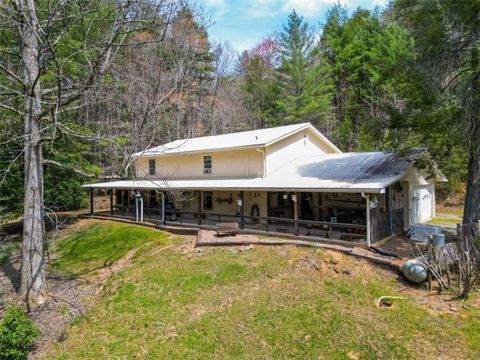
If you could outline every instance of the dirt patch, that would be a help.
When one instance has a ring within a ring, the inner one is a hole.
[[[373,245],[374,246],[389,253],[395,253],[399,258],[408,259],[412,258],[413,256],[412,248],[415,248],[415,244],[402,236],[397,236],[390,239],[383,244],[379,246]],[[417,242],[416,244],[422,247],[423,245]]]
[[[48,300],[43,304],[31,310],[30,316],[39,328],[41,337],[37,343],[34,351],[30,354],[29,358],[34,359],[40,358],[46,349],[53,343],[64,340],[66,335],[64,329],[68,323],[85,312],[95,292],[95,286],[91,283],[83,279],[70,279],[49,274],[47,277],[48,295]],[[17,253],[10,257],[9,261],[0,267],[0,286],[6,304],[23,303],[17,294],[20,286],[21,272],[21,255]]]
[[[29,356],[30,359],[39,359],[53,343],[64,341],[67,336],[65,330],[66,326],[74,319],[84,314],[87,309],[91,306],[95,293],[96,286],[92,283],[86,282],[82,280],[76,280],[48,277],[49,298],[48,301],[33,310],[30,315],[41,332],[41,339],[37,342],[35,350]]]
[[[227,242],[237,243],[240,245],[246,242],[255,242],[259,240],[258,236],[254,235],[244,234],[240,234],[229,236],[216,236],[216,233],[217,232],[203,229],[199,229],[197,237],[197,243],[215,243],[229,241]]]

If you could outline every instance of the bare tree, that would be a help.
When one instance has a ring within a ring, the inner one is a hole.
[[[234,61],[238,56],[238,55],[228,42],[223,44],[219,42],[213,44],[214,68],[213,87],[210,116],[211,118],[211,136],[216,134],[218,125],[222,128],[222,123],[217,125],[217,120],[215,112],[216,108],[216,103],[219,91],[223,81],[228,81],[227,74],[231,72]]]
[[[173,17],[186,6],[182,1],[166,0],[153,1],[143,0],[104,0],[100,1],[66,0],[57,1],[11,0],[0,2],[0,33],[2,37],[0,63],[0,109],[11,118],[23,119],[24,129],[22,136],[24,163],[24,217],[22,278],[21,293],[27,304],[43,302],[47,294],[44,260],[44,239],[43,166],[45,161],[54,166],[69,167],[65,164],[42,158],[44,142],[53,142],[62,134],[92,139],[105,137],[82,133],[69,126],[71,114],[87,107],[90,93],[95,90],[95,86],[110,68],[117,55],[133,45],[162,42]],[[154,37],[145,39],[137,36],[144,31],[155,33]]]

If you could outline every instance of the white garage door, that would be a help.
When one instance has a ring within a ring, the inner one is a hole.
[[[413,186],[412,191],[412,199],[411,224],[421,223],[430,220],[433,216],[433,200],[434,192],[433,183],[428,185],[421,185]]]

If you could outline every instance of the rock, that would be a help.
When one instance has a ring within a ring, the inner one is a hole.
[[[62,331],[57,340],[58,342],[62,342],[66,340],[67,340],[68,336],[67,332],[65,330],[63,331]]]
[[[349,353],[348,351],[347,357],[352,360],[357,360],[359,359],[359,355],[356,353],[352,351],[350,351]]]
[[[172,331],[173,332],[170,332],[166,334],[166,338],[172,339],[170,338],[175,338],[179,335],[177,333]]]
[[[382,300],[381,298],[380,304],[379,302],[380,307],[391,307],[393,305],[393,301],[389,298],[383,298]]]

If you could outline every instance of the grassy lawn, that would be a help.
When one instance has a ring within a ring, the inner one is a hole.
[[[462,221],[462,219],[451,218],[443,217],[436,217],[434,218],[428,222],[429,224],[438,225],[447,224],[454,224],[461,223]]]
[[[55,252],[59,255],[58,259],[52,263],[52,267],[55,272],[76,276],[91,272],[109,266],[124,256],[130,251],[145,243],[160,244],[165,243],[169,237],[166,233],[159,232],[158,230],[146,227],[107,221],[93,220],[80,222],[68,229],[59,240],[56,246]]]
[[[442,208],[437,208],[436,211],[437,215],[447,214],[448,215],[454,215],[459,217],[463,217],[463,208],[450,208],[440,207]]]
[[[92,270],[121,257],[134,247],[149,242],[148,249],[134,259],[129,266],[111,276],[105,290],[92,308],[69,327],[67,339],[53,348],[48,358],[61,359],[135,358],[150,359],[257,359],[334,359],[477,358],[480,351],[480,310],[471,304],[479,300],[474,298],[464,307],[459,303],[459,312],[444,312],[434,311],[408,295],[396,276],[385,270],[340,254],[296,247],[254,247],[251,251],[234,252],[229,248],[205,248],[197,254],[181,239],[167,240],[166,236],[154,230],[109,222],[91,222],[65,236],[58,249],[62,255],[55,265],[60,270],[77,274]],[[376,301],[382,295],[408,296],[408,301],[396,301],[390,308],[377,308]],[[164,247],[169,240],[172,247]]]

